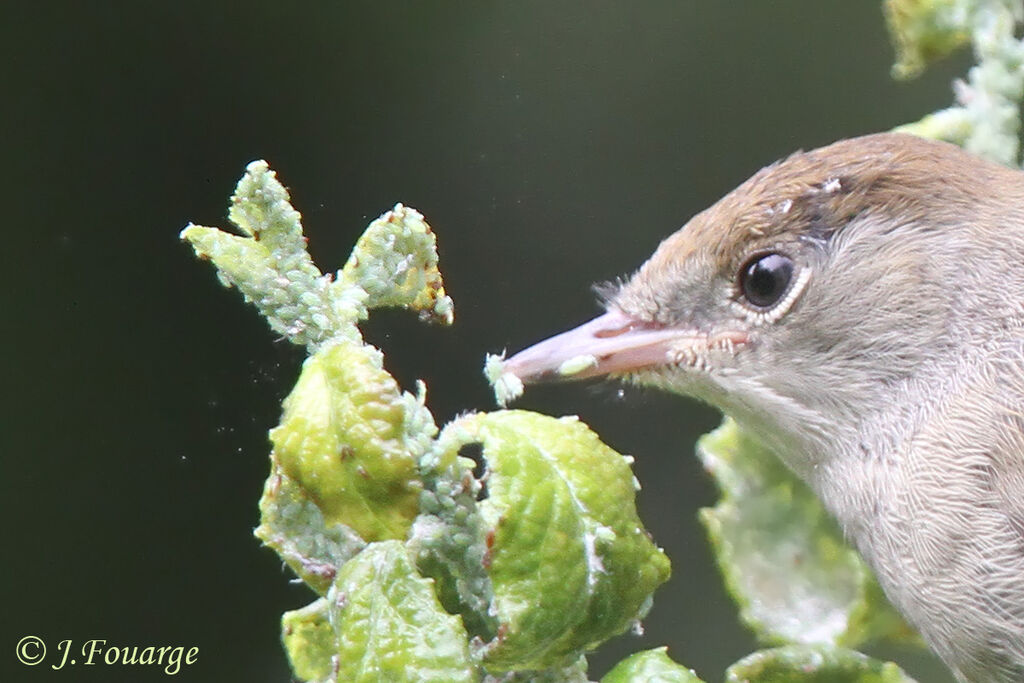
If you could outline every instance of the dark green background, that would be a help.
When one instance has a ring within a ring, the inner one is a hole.
[[[187,221],[224,226],[227,198],[248,160],[266,157],[291,189],[320,267],[337,269],[367,222],[400,200],[423,211],[439,235],[442,269],[458,315],[452,329],[428,328],[402,313],[381,313],[366,329],[406,388],[423,377],[437,420],[493,405],[480,371],[485,351],[514,350],[596,313],[590,284],[628,273],[671,231],[761,166],[791,151],[898,125],[950,102],[949,80],[967,66],[963,56],[906,85],[889,80],[891,55],[878,2],[596,1],[581,2],[250,3],[6,3],[0,12],[3,229],[4,405],[0,441],[3,536],[0,680],[162,681],[160,671],[101,667],[59,671],[18,666],[12,656],[18,637],[33,633],[47,640],[102,638],[119,645],[199,645],[199,663],[176,676],[183,681],[288,681],[288,670],[278,642],[278,615],[312,598],[251,535],[267,461],[267,433],[296,374],[302,353],[280,341],[176,239]],[[519,405],[555,414],[577,413],[618,450],[635,455],[641,516],[674,561],[674,577],[658,594],[643,637],[623,636],[592,659],[595,677],[626,652],[659,644],[714,682],[726,665],[755,648],[721,589],[695,510],[714,501],[713,488],[692,455],[694,437],[718,423],[715,412],[682,399],[610,386],[573,385],[532,390]],[[948,680],[918,665],[921,681]]]

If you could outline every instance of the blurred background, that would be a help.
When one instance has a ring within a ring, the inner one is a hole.
[[[888,76],[892,57],[879,2],[716,2],[709,0],[514,2],[251,2],[245,3],[6,3],[0,13],[3,222],[4,408],[0,431],[0,511],[4,520],[0,679],[138,681],[165,679],[158,667],[48,670],[17,665],[12,650],[23,635],[40,635],[53,651],[60,640],[107,639],[109,645],[199,645],[199,661],[176,676],[183,681],[284,682],[290,676],[277,631],[280,614],[313,598],[251,534],[267,466],[267,436],[301,363],[303,352],[275,338],[252,308],[216,282],[212,266],[196,261],[176,236],[188,221],[226,227],[227,200],[247,161],[265,157],[291,191],[320,268],[337,270],[366,224],[399,200],[423,212],[439,236],[442,273],[457,306],[455,327],[429,328],[403,312],[378,313],[364,330],[406,389],[422,377],[439,424],[464,411],[494,407],[481,371],[485,352],[513,351],[597,313],[592,284],[630,273],[671,232],[763,165],[789,153],[916,119],[951,102],[949,81],[968,66],[968,55],[942,63],[914,83],[895,83]],[[723,590],[695,512],[715,500],[714,488],[692,454],[695,437],[719,423],[716,412],[684,399],[610,385],[559,385],[529,391],[518,406],[555,414],[578,414],[618,451],[635,455],[641,517],[675,563],[673,579],[659,591],[643,637],[623,635],[591,658],[593,679],[629,651],[666,644],[672,656],[715,682],[728,664],[756,648]],[[922,682],[950,680],[930,662],[896,655]]]

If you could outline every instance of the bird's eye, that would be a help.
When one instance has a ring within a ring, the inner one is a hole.
[[[739,275],[739,283],[742,294],[751,305],[760,308],[767,308],[777,303],[787,291],[794,269],[792,259],[777,253],[770,253],[757,256],[741,268]]]

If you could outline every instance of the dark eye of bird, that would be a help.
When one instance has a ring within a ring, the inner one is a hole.
[[[793,273],[793,261],[787,257],[777,253],[770,253],[757,257],[746,264],[740,271],[739,282],[742,293],[749,303],[760,308],[767,308],[778,302],[783,296],[787,290]]]

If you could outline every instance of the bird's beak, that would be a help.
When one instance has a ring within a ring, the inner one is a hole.
[[[516,354],[504,362],[502,371],[514,375],[524,383],[628,374],[671,362],[673,350],[697,341],[697,335],[687,333],[677,328],[641,322],[619,311],[613,310],[575,328],[540,342]]]

